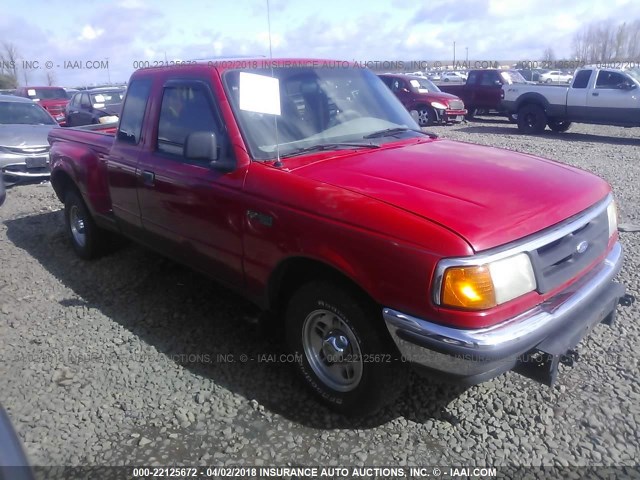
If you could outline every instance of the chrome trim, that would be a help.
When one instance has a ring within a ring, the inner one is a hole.
[[[440,301],[443,277],[446,269],[455,266],[476,266],[485,264],[521,253],[528,253],[555,241],[584,226],[606,210],[613,199],[613,195],[609,193],[605,198],[595,205],[584,211],[575,219],[563,222],[518,241],[482,252],[476,255],[466,257],[448,258],[440,260],[435,269],[432,296],[433,302],[437,305],[441,305]]]
[[[448,327],[411,316],[389,308],[383,308],[383,315],[386,325],[401,353],[406,359],[443,372],[461,375],[475,374],[500,365],[515,362],[514,350],[522,349],[521,354],[533,347],[578,312],[585,303],[594,300],[607,286],[621,269],[622,263],[622,247],[617,241],[603,262],[594,270],[560,293],[529,310],[500,324],[484,328],[468,330]],[[398,331],[413,333],[441,347],[445,351],[452,346],[460,347],[468,350],[469,356],[458,357],[419,346],[401,339],[398,335]],[[490,354],[491,361],[481,360],[486,354]],[[501,358],[500,352],[508,352]]]

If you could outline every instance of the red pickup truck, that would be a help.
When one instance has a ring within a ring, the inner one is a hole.
[[[409,364],[429,373],[472,385],[512,369],[546,384],[554,383],[560,362],[596,323],[612,323],[618,303],[626,299],[624,286],[612,281],[623,263],[610,185],[595,175],[548,160],[504,150],[445,140],[423,131],[375,73],[363,68],[331,68],[317,60],[243,60],[137,70],[131,77],[119,124],[109,131],[55,128],[49,135],[53,188],[65,207],[66,232],[77,255],[88,260],[106,252],[112,235],[123,235],[201,271],[245,295],[280,322],[303,379],[318,396],[338,411],[355,414],[371,413],[400,394]]]
[[[473,118],[476,114],[491,113],[502,113],[506,114],[502,101],[504,97],[502,86],[517,83],[526,84],[527,82],[521,74],[515,70],[480,69],[469,71],[466,83],[461,85],[444,84],[440,84],[439,88],[444,92],[455,95],[461,98],[466,106],[468,112],[466,118]],[[515,117],[508,115],[511,121],[515,122]]]
[[[28,98],[38,103],[49,112],[60,125],[64,126],[66,123],[65,109],[69,101],[66,91],[62,87],[41,86],[43,87],[31,86],[20,87],[15,91],[14,95]]]

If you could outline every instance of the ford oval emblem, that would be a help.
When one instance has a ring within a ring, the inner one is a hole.
[[[588,249],[589,245],[588,241],[582,241],[576,246],[576,250],[578,254],[583,254]]]

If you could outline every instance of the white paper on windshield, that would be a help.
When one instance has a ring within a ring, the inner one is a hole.
[[[28,96],[35,96],[36,94],[36,90],[34,89],[28,89],[27,92]]]
[[[105,101],[105,97],[102,95],[95,95],[95,102],[98,103],[104,103]]]
[[[420,83],[417,80],[413,79],[409,81],[411,82],[410,83],[413,87],[418,88],[420,87]]]
[[[239,106],[241,110],[276,115],[281,115],[279,80],[272,77],[248,73],[244,72],[240,72],[239,79]]]

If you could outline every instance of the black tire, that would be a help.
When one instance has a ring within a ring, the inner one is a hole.
[[[87,260],[97,258],[107,253],[112,239],[111,233],[97,227],[84,201],[76,190],[68,190],[65,196],[64,210],[66,234],[70,241],[75,252],[79,257]]]
[[[520,108],[517,113],[518,117],[517,120],[518,128],[522,133],[531,134],[540,134],[545,130],[547,122],[547,117],[545,111],[541,106],[534,104],[527,104]]]
[[[335,411],[349,415],[370,415],[395,400],[406,386],[409,366],[400,362],[397,351],[384,327],[380,309],[348,285],[320,280],[305,284],[294,293],[288,304],[286,312],[286,335],[289,348],[296,358],[297,367],[307,385],[317,397]],[[355,356],[366,361],[354,362],[330,361],[331,355],[339,355],[338,350],[330,348],[337,343],[344,355]],[[330,371],[334,374],[322,373]]]
[[[564,120],[559,120],[551,119],[548,121],[548,125],[551,130],[555,132],[566,132],[571,126],[571,122]]]
[[[434,111],[430,107],[424,106],[417,107],[418,115],[418,122],[421,127],[429,126],[435,124],[436,115]]]
[[[473,120],[475,116],[477,113],[477,109],[474,107],[467,107],[467,111],[466,118],[468,120]]]

